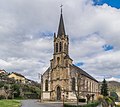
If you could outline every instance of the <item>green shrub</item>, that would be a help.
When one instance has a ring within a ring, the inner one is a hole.
[[[83,107],[95,107],[99,105],[101,103],[97,102],[94,102],[96,103],[92,103],[85,105],[81,106]]]
[[[77,107],[76,105],[72,105],[64,104],[64,107]],[[81,106],[77,106],[79,107],[81,107]]]
[[[4,85],[4,83],[0,81],[0,87],[1,89]]]
[[[5,99],[5,96],[1,95],[0,96],[0,100],[3,99]]]
[[[64,107],[95,107],[99,105],[101,103],[97,102],[92,102],[94,103],[90,103],[85,105],[81,105],[77,106],[78,105],[72,105],[64,104]]]
[[[110,96],[114,98],[116,102],[117,101],[119,100],[119,98],[116,92],[110,92]]]
[[[11,86],[11,90],[12,89],[14,93],[14,97],[16,98],[20,96],[20,85],[18,84],[12,84]]]

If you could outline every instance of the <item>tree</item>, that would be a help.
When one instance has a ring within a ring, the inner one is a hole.
[[[90,94],[88,94],[86,95],[87,101],[87,105],[89,103],[91,95],[90,97]]]
[[[18,84],[12,84],[11,87],[13,98],[15,97],[19,97],[20,93],[20,85]]]
[[[1,89],[4,85],[4,83],[0,81],[0,87]]]
[[[108,88],[106,80],[104,79],[102,83],[101,90],[101,94],[104,96],[108,96]]]
[[[73,86],[74,85],[75,88],[72,88],[72,92],[73,90],[75,94],[77,99],[77,107],[78,105],[78,104],[80,97],[84,94],[80,91],[86,91],[84,90],[88,89],[88,87],[85,83],[84,78],[85,77],[78,72],[74,71],[73,70],[70,74],[72,80],[73,80],[73,77],[75,77],[75,84],[73,84],[74,82],[73,81],[71,82]],[[86,87],[86,88],[85,89],[85,87]]]
[[[7,100],[10,94],[10,85],[9,84],[5,84],[4,87],[5,95],[5,97]]]

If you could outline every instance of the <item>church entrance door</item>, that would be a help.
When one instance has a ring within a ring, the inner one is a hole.
[[[57,99],[58,101],[61,100],[61,90],[59,86],[57,88]]]

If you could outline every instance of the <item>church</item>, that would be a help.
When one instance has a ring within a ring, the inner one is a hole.
[[[41,100],[46,101],[62,101],[64,96],[64,100],[67,101],[76,101],[77,99],[76,95],[78,94],[79,96],[79,98],[85,98],[86,100],[86,95],[89,94],[94,94],[96,97],[99,91],[98,81],[86,72],[80,68],[73,64],[73,60],[70,58],[69,53],[69,38],[66,34],[63,17],[62,8],[61,9],[60,19],[59,23],[58,30],[57,34],[54,33],[54,41],[53,39],[54,44],[54,48],[53,59],[50,60],[50,65],[48,69],[43,73],[41,80],[41,91],[42,89],[41,96]]]

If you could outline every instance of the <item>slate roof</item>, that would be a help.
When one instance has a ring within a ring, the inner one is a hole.
[[[86,72],[80,68],[76,66],[73,64],[70,66],[71,71],[78,72],[79,72],[83,75],[97,82],[99,82],[97,80]]]
[[[49,72],[50,70],[50,66],[43,74],[43,75]]]
[[[13,71],[10,75],[13,73],[14,74],[18,76],[26,78],[24,76],[18,73],[14,72]]]
[[[0,70],[0,73],[6,73],[6,71],[4,70]]]
[[[67,35],[65,33],[65,29],[64,24],[63,17],[62,13],[61,13],[59,25],[58,32],[57,36],[60,37],[62,37],[62,35]]]

